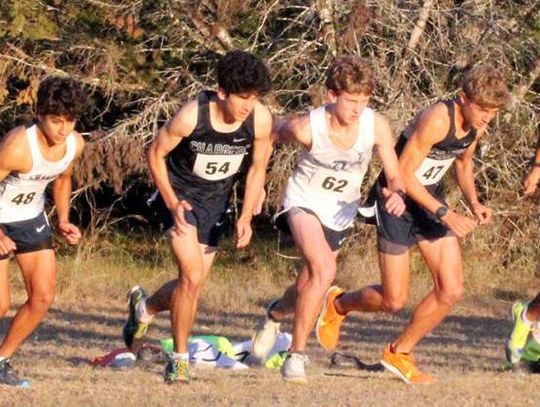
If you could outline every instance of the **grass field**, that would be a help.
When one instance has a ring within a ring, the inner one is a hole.
[[[537,405],[540,375],[523,376],[498,370],[503,360],[503,343],[509,329],[509,310],[513,299],[532,293],[540,284],[529,275],[495,289],[486,281],[482,291],[479,276],[469,279],[468,296],[445,322],[419,345],[416,352],[418,363],[435,376],[439,382],[430,386],[407,386],[386,372],[374,372],[349,368],[329,368],[330,356],[319,347],[312,335],[308,352],[313,363],[308,369],[310,383],[306,387],[283,383],[278,372],[256,368],[240,371],[198,369],[190,386],[167,386],[162,383],[160,364],[119,371],[90,367],[89,360],[122,346],[121,329],[126,313],[125,290],[134,283],[141,283],[151,290],[175,274],[164,245],[156,241],[156,247],[146,247],[162,254],[150,260],[141,250],[134,250],[137,256],[129,256],[121,250],[98,251],[86,257],[69,255],[60,262],[59,297],[42,326],[17,353],[14,363],[31,381],[31,389],[0,388],[0,406],[119,405],[125,406],[264,405],[316,406],[341,405],[461,405]],[[248,339],[266,301],[279,293],[293,277],[295,263],[275,256],[264,256],[273,253],[274,247],[259,246],[245,253],[230,253],[226,250],[220,257],[205,289],[195,329],[196,333],[222,334],[234,340]],[[339,350],[357,356],[366,363],[377,363],[384,345],[400,331],[410,314],[410,308],[395,316],[380,314],[352,314],[344,328]],[[377,279],[373,253],[359,255],[349,248],[337,281],[349,289]],[[414,303],[429,286],[424,271],[415,263],[410,304]],[[169,336],[168,314],[163,314],[157,319],[148,336],[151,341]],[[16,306],[24,300],[19,274],[15,270],[11,275]],[[15,309],[0,324],[0,332],[4,332]],[[285,323],[283,330],[290,331],[291,323]],[[268,260],[262,266],[261,257]]]

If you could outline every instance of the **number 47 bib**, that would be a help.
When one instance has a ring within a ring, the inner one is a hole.
[[[455,159],[454,157],[442,160],[437,160],[426,157],[418,169],[416,170],[415,175],[416,177],[422,185],[432,185],[438,183],[451,166]]]
[[[237,173],[241,165],[244,156],[243,154],[235,155],[209,155],[198,153],[193,168],[193,173],[202,178],[209,181],[218,181],[229,177]]]

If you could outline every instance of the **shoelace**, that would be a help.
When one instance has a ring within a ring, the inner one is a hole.
[[[189,365],[187,361],[179,360],[180,361],[176,361],[175,366],[177,371],[177,375],[180,376],[185,377],[189,376]]]
[[[414,357],[412,353],[410,353],[404,355],[407,361],[408,366],[411,371],[411,372],[416,373],[418,372],[418,370],[416,366],[416,362]]]
[[[307,355],[299,353],[291,353],[289,354],[291,359],[293,358],[296,359],[301,359],[305,366],[309,366],[311,364],[311,360],[310,359]]]

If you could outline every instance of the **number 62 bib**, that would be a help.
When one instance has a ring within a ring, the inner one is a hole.
[[[331,194],[337,197],[350,200],[355,200],[360,198],[360,187],[362,180],[361,174],[352,174],[345,171],[338,171],[321,168],[318,168],[308,184],[314,189],[324,194]]]

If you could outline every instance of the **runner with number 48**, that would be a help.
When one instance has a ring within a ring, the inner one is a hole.
[[[27,128],[21,126],[10,131],[3,139],[0,148],[0,317],[4,316],[10,306],[10,292],[7,272],[9,256],[14,256],[22,272],[29,298],[18,311],[13,319],[4,339],[0,345],[0,384],[16,386],[27,386],[29,382],[19,377],[8,360],[28,336],[35,330],[54,300],[56,280],[56,267],[49,223],[44,211],[45,189],[53,181],[53,196],[56,207],[59,234],[70,244],[77,244],[82,236],[79,229],[69,222],[69,207],[71,191],[71,174],[74,160],[81,155],[84,145],[82,137],[74,130],[77,118],[84,110],[86,96],[75,81],[69,78],[49,77],[40,84],[38,91],[37,110],[37,123]]]

